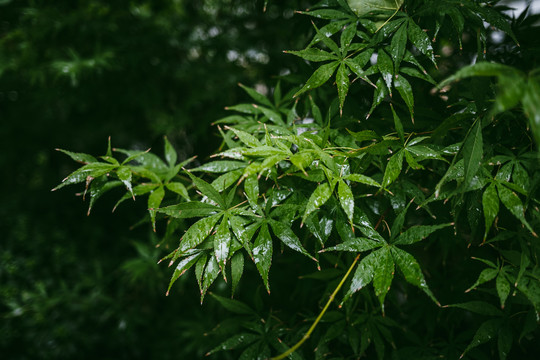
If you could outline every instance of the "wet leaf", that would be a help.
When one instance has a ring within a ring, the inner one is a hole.
[[[233,350],[239,347],[243,347],[250,344],[259,339],[259,335],[251,333],[240,333],[229,338],[211,350],[205,355],[209,356],[219,351]]]
[[[502,314],[501,311],[494,306],[489,303],[481,301],[473,301],[469,302],[447,305],[444,307],[453,307],[462,309],[478,314],[489,316],[499,316]]]
[[[127,190],[131,193],[133,198],[134,198],[133,190],[132,187],[131,183],[132,177],[132,173],[130,168],[125,166],[122,166],[117,169],[117,175],[119,179],[125,186]]]
[[[244,315],[249,314],[255,314],[254,310],[244,303],[237,300],[231,299],[226,298],[212,293],[209,294],[216,300],[227,310],[233,313],[238,314]]]
[[[394,81],[394,85],[405,102],[409,110],[412,120],[414,117],[414,100],[412,88],[409,82],[404,76],[400,75],[396,75]]]
[[[221,217],[221,215],[214,215],[207,217],[203,218],[198,221],[189,228],[182,237],[178,248],[180,252],[184,252],[197,246],[205,240],[210,234],[214,226]]]
[[[220,225],[218,226],[215,234],[213,243],[214,247],[214,253],[219,266],[223,271],[225,267],[229,254],[230,247],[231,241],[231,234],[229,230],[228,217],[226,214],[222,219]]]
[[[532,234],[536,235],[534,231],[530,225],[525,218],[523,204],[521,200],[516,193],[510,190],[506,187],[500,183],[497,183],[497,188],[499,195],[500,200],[509,211],[524,224],[527,228]]]
[[[510,284],[503,274],[503,269],[499,274],[496,279],[496,287],[497,293],[499,297],[501,305],[501,308],[504,308],[506,300],[511,290]]]
[[[396,247],[391,247],[391,252],[394,260],[396,264],[399,268],[403,274],[407,282],[419,288],[427,294],[434,302],[438,304],[438,302],[429,288],[426,282],[419,264],[414,257],[410,254]]]
[[[167,189],[177,194],[178,194],[187,201],[190,201],[190,198],[188,192],[186,188],[182,183],[176,182],[171,182],[165,185]]]
[[[269,223],[275,236],[279,238],[284,244],[293,250],[299,252],[312,259],[313,258],[305,249],[301,243],[297,235],[293,231],[289,225],[280,221],[270,220]]]
[[[169,141],[167,137],[164,137],[164,148],[165,158],[170,167],[172,167],[176,165],[177,157],[177,152]]]
[[[241,251],[238,251],[232,256],[231,261],[231,267],[232,289],[232,295],[234,295],[236,288],[237,290],[238,285],[243,273],[244,267],[244,257]]]
[[[273,106],[271,102],[269,101],[267,97],[253,89],[243,85],[239,83],[238,85],[254,100],[258,103],[271,107]]]
[[[324,251],[338,251],[359,252],[363,252],[377,248],[382,246],[383,243],[367,238],[359,237],[352,237],[352,235],[349,239],[341,237],[345,241],[335,246],[324,249]]]
[[[355,182],[361,183],[363,184],[377,187],[381,187],[381,184],[369,177],[362,174],[355,173],[353,174],[345,175],[342,179],[349,180]]]
[[[373,99],[371,107],[366,117],[367,119],[371,115],[375,108],[385,99],[388,94],[388,90],[382,78],[379,78],[376,84],[376,90],[375,90]]]
[[[375,271],[375,267],[378,260],[378,256],[373,252],[363,258],[358,265],[354,274],[352,278],[350,287],[344,298],[343,303],[353,294],[363,288],[367,285],[373,280]]]
[[[404,154],[403,150],[398,151],[398,152],[391,156],[387,164],[384,175],[382,185],[385,188],[397,179],[402,170],[403,158]]]
[[[268,228],[268,224],[263,224],[260,228],[259,233],[255,241],[253,251],[253,259],[260,274],[263,280],[265,286],[268,292],[270,292],[270,288],[268,280],[268,275],[272,260],[272,240]]]
[[[400,235],[393,244],[400,245],[409,245],[421,241],[437,230],[447,227],[452,226],[451,222],[446,224],[432,225],[419,225],[413,226],[408,229]]]
[[[393,63],[391,57],[381,48],[378,53],[377,60],[377,66],[381,74],[389,92],[392,97],[392,83],[394,72]]]
[[[312,194],[307,202],[306,209],[303,216],[302,223],[305,222],[306,218],[312,213],[320,208],[320,206],[324,205],[329,198],[332,194],[332,190],[327,182],[326,182],[319,185]]]
[[[293,96],[297,97],[307,91],[312,90],[324,84],[333,74],[335,70],[339,64],[339,62],[336,61],[320,66],[311,76],[307,81],[305,85]]]
[[[425,32],[411,19],[409,19],[408,34],[410,41],[414,44],[417,49],[425,55],[436,65],[436,63],[430,39],[426,32]]]
[[[480,345],[493,339],[496,335],[500,327],[500,320],[495,319],[493,320],[489,320],[480,325],[471,342],[467,347],[461,356],[462,357],[468,352],[472,349]]]
[[[479,276],[475,283],[468,289],[465,291],[468,292],[473,289],[474,289],[478,286],[493,279],[497,276],[498,272],[498,270],[493,268],[487,268],[482,271]]]
[[[375,294],[378,298],[384,310],[384,300],[390,288],[394,274],[394,262],[389,249],[387,246],[384,247],[372,253],[375,255],[376,261],[374,268],[373,285],[375,292]]]
[[[198,217],[202,217],[212,215],[217,213],[221,209],[213,205],[196,201],[191,201],[189,202],[184,202],[176,205],[172,205],[167,207],[156,209],[158,212],[163,213],[169,216],[180,219]],[[137,188],[133,189],[136,190]]]
[[[397,74],[399,71],[400,65],[404,55],[407,43],[407,22],[405,22],[397,30],[392,37],[390,49],[390,53],[394,62],[394,64]]]
[[[499,211],[499,199],[497,193],[496,187],[494,183],[491,183],[486,189],[483,194],[482,199],[482,204],[484,213],[485,223],[485,228],[484,241],[487,237],[487,235]]]
[[[72,159],[75,161],[83,163],[97,163],[98,161],[96,158],[88,154],[82,153],[76,153],[61,149],[55,149],[67,155]]]
[[[177,265],[169,283],[169,285],[167,291],[167,295],[168,295],[172,286],[180,276],[181,276],[190,268],[196,263],[199,258],[203,253],[202,252],[198,252],[196,253],[188,256],[182,259]]]
[[[375,11],[390,10],[398,10],[401,6],[403,4],[403,0],[347,0],[350,7],[358,16],[366,15]]]
[[[201,304],[207,291],[212,284],[218,276],[220,272],[220,268],[214,256],[210,256],[208,259],[201,282]]]
[[[213,186],[201,179],[192,174],[188,170],[186,172],[194,184],[199,190],[202,194],[206,196],[211,200],[217,203],[220,207],[225,208],[226,206],[224,199],[221,195]]]
[[[148,198],[148,207],[151,218],[152,226],[154,231],[156,230],[155,227],[156,210],[152,210],[159,208],[164,197],[165,193],[164,186],[160,186],[158,187],[152,191]]]
[[[226,161],[215,161],[204,164],[196,168],[190,169],[190,171],[195,172],[202,171],[200,172],[217,173],[221,173],[233,171],[239,169],[245,168],[247,165],[246,163],[238,161],[230,161],[224,160]]]
[[[405,140],[404,139],[404,131],[403,126],[400,119],[396,113],[393,106],[391,104],[391,108],[393,116],[394,121],[394,125],[399,137],[400,137],[402,143],[404,144]]]
[[[350,83],[349,82],[348,72],[347,67],[343,64],[345,63],[341,63],[338,69],[336,76],[336,82],[338,90],[338,95],[340,103],[340,109],[344,108],[343,107],[344,102],[348,92]]]
[[[240,140],[242,142],[247,145],[251,147],[258,147],[262,146],[262,144],[257,138],[250,134],[244,131],[240,130],[230,127],[226,127],[226,129],[232,131]]]
[[[317,62],[334,60],[338,60],[338,56],[323,50],[315,48],[308,48],[303,50],[297,51],[285,51],[285,53],[294,55],[302,58],[309,61]]]
[[[513,334],[510,326],[500,326],[498,333],[498,345],[499,359],[504,360],[506,359],[512,347],[513,339]]]
[[[53,191],[61,188],[65,186],[78,183],[85,182],[88,177],[96,178],[108,173],[117,167],[117,166],[111,164],[101,163],[90,163],[80,168],[73,172],[67,177],[63,180],[61,184],[54,188]]]
[[[350,188],[344,181],[340,179],[338,183],[338,194],[340,203],[348,218],[350,223],[354,222],[353,221],[354,209],[354,196]]]
[[[474,126],[468,134],[464,142],[462,150],[464,162],[464,178],[463,182],[466,189],[469,187],[473,178],[479,170],[483,154],[483,142],[481,121],[477,120]]]

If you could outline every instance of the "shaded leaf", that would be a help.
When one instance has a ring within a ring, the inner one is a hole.
[[[391,247],[391,252],[393,257],[396,264],[400,269],[404,276],[407,282],[419,288],[427,294],[434,302],[438,304],[438,302],[429,288],[426,282],[420,266],[414,257],[410,254],[396,247]]]
[[[399,236],[394,243],[398,245],[409,245],[420,241],[424,239],[434,232],[440,229],[454,225],[451,223],[445,223],[447,224],[431,225],[419,225],[413,226],[408,229]]]
[[[271,264],[272,258],[272,240],[268,228],[268,224],[263,224],[260,229],[257,239],[255,241],[253,251],[253,259],[266,287],[267,291],[270,292],[270,289],[268,279],[268,275]]]
[[[312,213],[317,210],[329,199],[332,194],[332,190],[327,182],[326,182],[319,185],[312,194],[307,202],[306,209],[303,216],[302,222],[305,222],[305,219]]]
[[[336,61],[320,66],[311,76],[307,81],[305,85],[293,96],[297,97],[303,93],[321,86],[332,76],[335,70],[339,64],[339,62]]]

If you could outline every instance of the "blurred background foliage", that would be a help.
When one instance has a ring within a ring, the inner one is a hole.
[[[50,193],[52,188],[73,169],[73,164],[64,156],[54,151],[57,147],[93,153],[103,153],[108,135],[112,137],[113,146],[135,149],[162,148],[162,136],[166,134],[184,159],[198,153],[202,160],[219,145],[211,122],[223,116],[225,106],[239,102],[245,96],[237,82],[267,90],[280,75],[299,72],[281,50],[300,48],[306,39],[289,35],[310,33],[311,23],[290,20],[296,10],[307,6],[301,1],[272,1],[263,13],[264,1],[242,0],[216,0],[194,1],[170,0],[15,1],[1,0],[0,5],[0,131],[3,151],[0,161],[4,174],[2,188],[0,262],[0,357],[7,359],[53,359],[91,358],[140,359],[199,358],[214,345],[203,336],[216,325],[220,310],[210,300],[201,309],[196,282],[183,281],[168,298],[164,296],[170,274],[168,268],[155,264],[163,254],[153,247],[157,240],[147,225],[128,230],[145,212],[145,203],[121,207],[111,216],[114,195],[97,205],[87,219],[85,204],[70,192]]]
[[[54,193],[49,191],[75,167],[70,159],[54,151],[55,147],[93,154],[104,154],[108,135],[116,147],[143,150],[152,147],[160,154],[163,134],[176,146],[182,160],[197,154],[202,161],[219,146],[217,132],[209,123],[226,115],[223,107],[248,100],[238,82],[268,93],[277,81],[301,83],[312,70],[308,64],[282,54],[283,49],[302,49],[314,33],[308,18],[298,19],[293,10],[306,9],[310,2],[301,0],[270,0],[264,13],[264,0],[129,0],[115,1],[95,0],[0,0],[0,129],[3,150],[0,165],[3,170],[0,255],[0,357],[10,359],[183,359],[202,358],[204,354],[242,326],[241,317],[231,318],[216,301],[209,297],[201,307],[196,282],[189,276],[180,277],[169,297],[164,296],[171,270],[155,263],[165,252],[155,248],[159,240],[148,225],[134,226],[147,212],[144,200],[109,213],[121,192],[103,198],[86,218],[87,205],[69,191]],[[317,273],[298,278],[282,271],[300,274],[314,265],[298,255],[277,258],[272,272],[273,296],[261,296],[265,291],[256,271],[246,271],[237,296],[257,310],[272,309],[265,319],[270,329],[280,329],[272,312],[292,321],[315,316],[321,299],[308,294],[323,294],[333,289],[336,283],[319,281]],[[539,16],[527,17],[527,23],[514,22],[513,28],[523,51],[497,31],[490,32],[487,54],[501,62],[524,69],[536,68],[540,38],[532,34]],[[446,354],[450,358],[459,356],[459,349],[470,340],[475,328],[453,335],[442,324],[463,321],[454,314],[419,307],[402,311],[419,321],[412,326],[426,331],[455,352]],[[455,49],[442,33],[436,46],[441,79],[469,62],[475,56],[476,38],[466,33],[463,39],[463,50]],[[442,298],[452,298],[453,287],[445,285],[445,274],[441,272],[431,281]],[[383,328],[397,326],[373,313],[369,319]],[[226,285],[218,282],[212,291],[227,296]],[[466,260],[463,252],[451,257],[457,264]],[[211,357],[233,359],[233,355],[223,352]],[[290,335],[300,337],[305,328],[291,330]],[[434,103],[435,95],[417,102]],[[341,331],[334,329],[335,335],[342,342]],[[356,99],[368,103],[372,99]]]

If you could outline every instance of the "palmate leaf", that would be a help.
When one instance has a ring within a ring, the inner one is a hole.
[[[168,296],[172,286],[176,281],[181,276],[190,268],[196,263],[199,258],[203,253],[201,252],[197,252],[183,258],[177,265],[169,283],[166,295]]]

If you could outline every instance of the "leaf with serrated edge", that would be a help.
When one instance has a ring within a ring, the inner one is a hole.
[[[193,182],[195,186],[199,189],[202,194],[206,196],[213,201],[214,201],[220,206],[224,208],[226,207],[225,201],[221,195],[213,186],[201,179],[195,176],[188,171],[186,172]]]
[[[360,290],[367,285],[373,280],[375,268],[376,263],[378,259],[374,252],[372,252],[363,258],[358,265],[354,274],[352,278],[351,284],[347,293],[346,294],[342,303],[346,301],[351,295]]]
[[[348,218],[348,219],[352,224],[354,213],[354,196],[350,188],[344,181],[340,179],[338,183],[338,194],[340,203]]]
[[[499,195],[500,200],[509,211],[524,224],[531,233],[536,237],[536,234],[530,225],[525,218],[524,211],[524,207],[522,202],[518,195],[500,183],[497,183],[497,188]]]
[[[214,226],[221,217],[221,214],[218,214],[203,218],[198,221],[189,228],[183,236],[180,243],[179,247],[179,251],[182,252],[193,248],[197,246],[205,240],[210,234]]]
[[[241,251],[237,251],[232,257],[230,262],[231,266],[232,289],[231,296],[233,296],[241,278],[243,273],[244,267],[244,257]]]
[[[260,274],[262,278],[268,293],[270,293],[270,289],[268,279],[268,275],[271,264],[272,258],[272,240],[268,228],[268,224],[263,224],[260,229],[257,239],[255,241],[253,251],[253,259]]]
[[[404,156],[403,150],[398,151],[398,152],[391,156],[387,164],[384,175],[383,180],[382,186],[385,188],[397,179],[402,170],[403,158],[403,154]]]
[[[285,245],[294,250],[303,254],[312,259],[313,258],[305,249],[302,245],[296,234],[292,230],[289,225],[283,223],[275,220],[270,220],[269,223],[275,236],[279,238]]]
[[[382,308],[384,311],[384,300],[390,288],[394,274],[394,262],[390,252],[389,247],[386,246],[372,253],[376,256],[376,262],[374,268],[373,286],[375,291],[375,294],[379,299]]]
[[[447,224],[431,225],[419,225],[413,226],[408,229],[399,236],[394,243],[400,245],[409,245],[421,241],[437,230],[447,227],[452,226],[452,223],[445,223]]]
[[[371,178],[362,174],[354,173],[355,174],[350,174],[343,177],[343,179],[348,180],[355,182],[361,183],[367,185],[378,187],[381,187],[381,184],[380,184]]]
[[[202,252],[198,252],[198,253],[188,256],[184,258],[178,263],[172,276],[168,287],[166,295],[168,296],[169,293],[171,288],[175,281],[197,262],[198,258],[203,254]]]
[[[339,62],[336,61],[320,66],[311,76],[307,81],[305,85],[293,96],[297,97],[303,93],[321,86],[332,76],[335,70],[339,64]]]
[[[336,76],[336,83],[338,91],[338,95],[340,103],[340,109],[344,108],[343,107],[344,102],[348,92],[350,83],[349,80],[347,67],[342,63],[339,67]]]
[[[165,194],[165,191],[163,186],[159,186],[159,187],[152,191],[148,198],[148,207],[151,218],[152,226],[154,231],[156,231],[155,226],[156,211],[152,209],[156,209],[160,206]]]
[[[499,199],[497,193],[496,187],[494,183],[491,183],[486,189],[483,194],[482,199],[482,203],[485,221],[485,229],[484,240],[485,240],[493,222],[497,215],[499,211]]]
[[[224,270],[229,253],[230,246],[231,240],[231,235],[229,230],[228,217],[225,215],[222,219],[220,224],[217,228],[216,233],[214,237],[214,253],[217,261],[221,269]]]
[[[474,128],[470,131],[465,140],[462,148],[464,163],[464,182],[465,188],[467,188],[478,171],[480,167],[483,153],[483,142],[481,121],[477,120]]]
[[[474,284],[468,289],[464,292],[468,292],[473,289],[480,285],[493,279],[497,276],[499,270],[491,268],[485,268],[480,274],[478,278]]]
[[[304,222],[307,217],[312,213],[318,209],[329,199],[332,194],[332,190],[329,184],[325,182],[319,185],[312,194],[309,199],[307,203],[305,212],[303,216],[302,222]]]
[[[438,302],[429,288],[426,282],[420,266],[414,257],[410,254],[396,247],[391,247],[391,252],[395,262],[403,274],[407,282],[419,288],[427,294],[435,303],[439,304]]]

